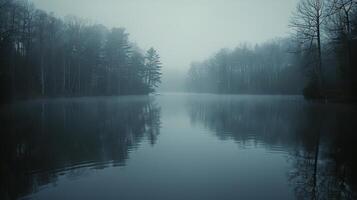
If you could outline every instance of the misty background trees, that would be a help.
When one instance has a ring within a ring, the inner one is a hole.
[[[292,33],[290,37],[272,40],[256,46],[248,45],[241,45],[232,50],[223,49],[205,61],[192,63],[186,83],[189,90],[195,92],[232,93],[241,93],[298,94],[303,93],[308,98],[332,98],[355,99],[357,92],[357,83],[356,60],[354,56],[357,46],[357,0],[300,0],[298,4],[296,10],[292,15],[290,26]]]
[[[299,68],[297,57],[287,51],[292,47],[292,43],[285,39],[276,39],[254,47],[247,45],[241,45],[233,50],[225,49],[220,50],[218,53],[209,59],[198,63],[192,63],[189,73],[187,83],[187,87],[194,92],[234,93],[254,93],[277,94],[297,94],[300,92],[304,78]]]
[[[29,1],[0,0],[0,70],[1,100],[34,97],[63,96],[113,95],[136,94],[147,94],[154,91],[161,79],[161,66],[159,54],[152,48],[146,53],[129,40],[129,35],[124,28],[115,28],[109,29],[102,25],[96,24],[71,16],[62,19],[35,8]]]
[[[102,25],[93,23],[73,16],[68,16],[62,19],[38,9],[26,0],[0,0],[0,68],[1,100],[33,97],[145,94],[155,91],[160,84],[162,75],[160,57],[154,48],[145,51],[129,40],[129,35],[124,28],[115,28],[109,29]],[[291,36],[283,38],[278,38],[258,45],[242,44],[233,49],[222,49],[206,60],[192,63],[186,81],[186,89],[192,92],[274,94],[303,94],[310,98],[332,98],[355,99],[357,92],[357,75],[355,58],[357,31],[357,0],[300,0],[290,22]]]

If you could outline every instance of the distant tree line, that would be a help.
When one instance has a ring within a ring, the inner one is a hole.
[[[198,63],[193,63],[188,73],[187,87],[190,91],[199,92],[230,93],[302,93],[308,98],[357,99],[357,57],[355,56],[357,47],[357,0],[300,0],[291,20],[290,27],[293,32],[292,37],[272,41],[253,47],[240,46],[233,50],[222,50],[208,60]]]
[[[192,63],[188,73],[187,88],[193,92],[233,93],[262,93],[285,94],[296,94],[300,93],[304,78],[298,66],[297,61],[295,56],[286,51],[293,45],[285,39],[276,39],[251,48],[249,45],[241,45],[233,50],[225,49],[220,50],[217,54],[205,61],[196,63]]]
[[[109,30],[104,25],[92,24],[78,18],[70,16],[61,19],[53,15],[37,9],[30,2],[23,0],[0,0],[0,70],[1,100],[36,97],[61,96],[108,95],[143,94],[152,93],[161,81],[161,67],[160,58],[155,49],[151,48],[146,53],[129,41],[129,35],[124,28],[113,28]]]

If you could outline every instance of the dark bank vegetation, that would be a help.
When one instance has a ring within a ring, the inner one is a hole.
[[[192,64],[188,74],[187,83],[189,90],[196,92],[231,93],[256,93],[303,94],[307,98],[319,99],[323,98],[345,100],[355,100],[357,93],[357,75],[356,64],[357,32],[357,1],[353,0],[301,0],[298,4],[296,10],[292,15],[290,26],[292,33],[290,37],[270,41],[254,47],[248,45],[242,45],[232,50],[222,50],[212,57],[202,62]]]
[[[23,98],[58,96],[121,95],[128,94],[147,94],[154,91],[160,81],[161,75],[161,65],[158,53],[152,48],[145,52],[129,40],[129,35],[124,28],[115,28],[109,29],[102,25],[96,24],[71,16],[62,19],[54,15],[35,8],[33,4],[23,0],[0,0],[0,69],[1,101]]]

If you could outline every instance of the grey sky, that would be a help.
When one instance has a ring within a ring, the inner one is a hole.
[[[296,5],[297,0],[33,0],[37,7],[48,11],[52,11],[59,16],[71,15],[75,15],[83,18],[87,18],[97,23],[101,23],[109,27],[125,27],[130,35],[131,41],[135,42],[141,47],[146,49],[152,46],[158,49],[166,69],[186,70],[191,62],[204,59],[223,47],[227,47],[231,48],[243,42],[259,43],[272,38],[286,35],[288,32],[288,24],[290,16]]]

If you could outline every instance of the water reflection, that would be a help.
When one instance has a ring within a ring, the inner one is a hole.
[[[0,115],[1,126],[0,131],[1,160],[0,177],[1,199],[16,199],[21,196],[32,193],[39,190],[41,186],[50,183],[55,183],[59,175],[65,174],[71,178],[75,178],[86,175],[92,169],[100,169],[110,166],[119,166],[124,165],[130,151],[138,146],[142,140],[147,140],[150,144],[154,145],[160,132],[160,109],[150,97],[132,97],[128,98],[106,98],[88,99],[84,98],[68,100],[46,100],[18,104],[2,108]]]
[[[0,190],[1,199],[17,199],[23,197],[30,199],[65,199],[71,197],[78,199],[272,199],[356,199],[357,164],[354,158],[357,152],[356,125],[354,117],[357,113],[356,108],[348,105],[326,105],[310,103],[299,97],[264,96],[162,95],[153,99],[149,97],[93,98],[67,99],[29,102],[3,107],[0,112],[1,132]]]
[[[250,145],[257,146],[262,146],[273,151],[283,151],[287,153],[291,168],[287,175],[290,184],[294,189],[297,199],[356,199],[357,168],[355,156],[357,152],[356,125],[353,117],[357,114],[355,108],[347,105],[322,105],[305,102],[298,97],[275,97],[263,96],[259,98],[253,97],[226,96],[222,97],[214,96],[209,98],[195,98],[188,100],[187,104],[191,122],[195,126],[202,125],[213,132],[220,140],[235,140],[239,146],[245,148]]]
[[[357,168],[355,156],[357,152],[356,143],[356,136],[354,132],[357,128],[353,117],[356,113],[337,106],[328,109],[314,106],[316,107],[307,110],[306,121],[303,128],[301,144],[295,148],[295,151],[291,153],[293,168],[289,175],[292,184],[294,185],[296,193],[299,199],[356,199],[356,185],[357,181],[356,172]]]

